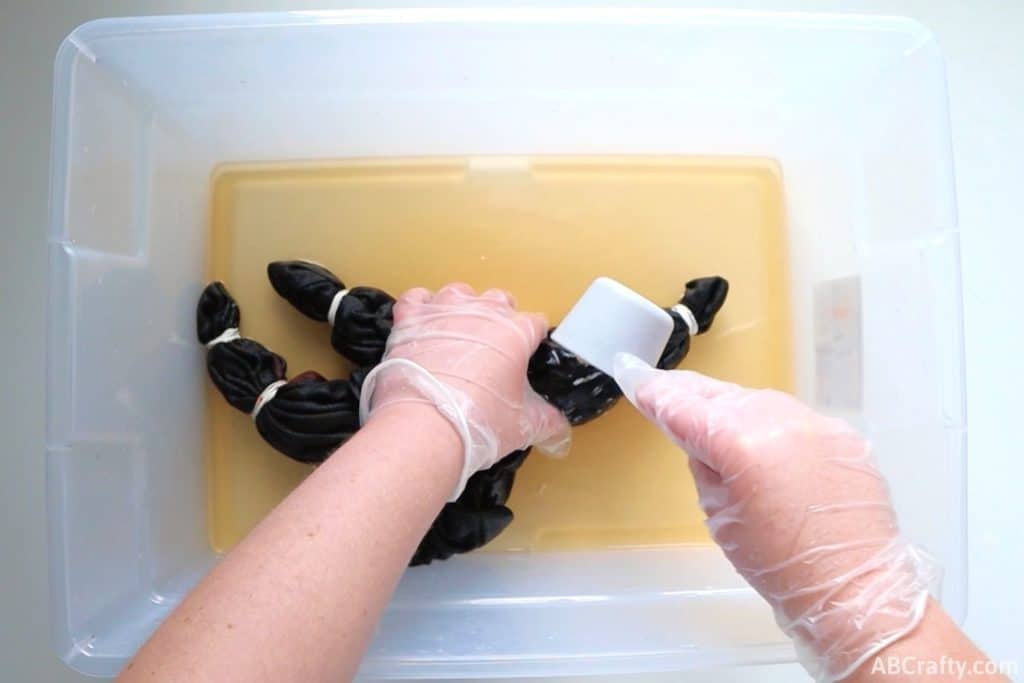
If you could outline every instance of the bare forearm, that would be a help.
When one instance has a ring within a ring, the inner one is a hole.
[[[456,433],[431,407],[399,405],[377,416],[290,495],[208,575],[167,620],[122,674],[122,680],[273,681],[345,680],[353,676],[382,611],[417,544],[456,484],[461,464],[461,443]]]
[[[866,662],[851,676],[845,679],[844,683],[915,683],[923,680],[932,681],[963,681],[1004,683],[1010,680],[1000,674],[985,673],[988,659],[963,633],[937,602],[930,601],[925,614],[920,624],[906,637],[892,644]]]

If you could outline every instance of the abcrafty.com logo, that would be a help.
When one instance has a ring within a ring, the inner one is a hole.
[[[996,675],[1015,676],[1019,670],[1018,662],[1005,661],[995,662],[986,660],[966,661],[943,656],[937,659],[908,656],[883,656],[875,659],[871,668],[871,674],[911,676],[923,678],[932,677],[954,678],[956,680],[965,680],[969,677],[983,675]]]

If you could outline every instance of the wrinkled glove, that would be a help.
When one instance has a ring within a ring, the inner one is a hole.
[[[526,379],[527,362],[547,332],[547,324],[541,315],[516,312],[511,295],[499,290],[490,290],[478,295],[466,284],[452,284],[433,294],[424,289],[412,289],[400,297],[394,306],[394,325],[388,339],[383,361],[366,376],[361,396],[360,417],[365,424],[377,410],[401,402],[431,403],[450,422],[461,437],[464,448],[463,470],[451,500],[456,500],[472,473],[490,466],[509,453],[533,445],[550,454],[563,454],[569,446],[569,425],[562,414],[533,391]]]
[[[873,461],[868,444],[844,421],[819,415],[788,394],[770,390],[751,390],[686,371],[657,371],[631,356],[619,355],[615,376],[636,406],[687,453],[711,535],[740,574],[772,605],[780,628],[795,641],[801,661],[817,681],[838,681],[850,675],[859,665],[915,628],[924,614],[930,586],[938,582],[939,569],[931,558],[900,536],[887,485]]]

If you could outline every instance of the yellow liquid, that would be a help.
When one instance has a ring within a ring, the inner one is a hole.
[[[610,275],[664,306],[675,303],[689,278],[719,274],[731,281],[730,295],[710,332],[694,339],[682,366],[748,385],[792,388],[789,300],[781,174],[772,160],[672,157],[542,158],[418,159],[223,166],[214,174],[209,276],[224,281],[242,308],[242,331],[288,359],[290,376],[311,368],[329,377],[347,377],[348,365],[330,348],[328,326],[305,318],[272,291],[264,270],[274,260],[307,258],[326,265],[349,286],[374,285],[395,295],[412,286],[435,287],[462,280],[479,289],[498,287],[512,291],[523,309],[543,311],[556,323],[595,276]],[[684,456],[623,401],[607,414],[573,432],[573,450],[565,460],[552,460],[534,452],[520,471],[509,503],[516,520],[486,551],[703,543],[708,540]],[[259,437],[249,417],[229,407],[211,386],[208,396],[211,543],[216,550],[227,550],[312,470],[272,450]]]

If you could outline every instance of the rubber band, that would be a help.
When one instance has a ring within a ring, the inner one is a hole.
[[[237,340],[241,338],[238,327],[231,327],[224,330],[222,333],[205,344],[207,349],[211,349],[218,344]]]
[[[327,322],[333,327],[338,309],[343,298],[349,293],[350,289],[342,289],[335,294],[330,305],[327,315]]]
[[[684,303],[677,303],[670,308],[672,310],[679,314],[686,324],[691,336],[697,335],[699,331],[699,325],[693,312]]]
[[[273,399],[279,389],[287,383],[287,380],[278,380],[268,385],[260,394],[255,401],[254,407],[251,413],[251,417],[255,421],[260,411],[264,405]]]

